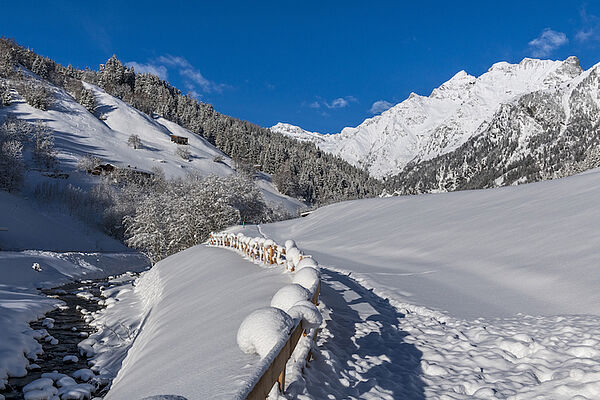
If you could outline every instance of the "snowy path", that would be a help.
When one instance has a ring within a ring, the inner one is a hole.
[[[523,399],[599,399],[600,393],[600,317],[586,315],[540,316],[518,315],[514,317],[467,320],[456,319],[428,309],[390,301],[375,294],[348,275],[323,268],[321,298],[325,323],[320,334],[315,359],[307,365],[303,376],[295,376],[290,381],[287,393],[289,398],[308,399],[341,398],[382,399],[487,399],[492,398]]]
[[[348,397],[371,399],[424,399],[423,384],[421,377],[420,360],[422,354],[413,344],[407,343],[404,339],[408,334],[401,329],[400,323],[405,316],[397,311],[388,301],[379,297],[349,277],[323,268],[321,300],[325,307],[324,316],[326,323],[319,336],[318,344],[320,352],[305,370],[307,394],[316,399]],[[294,393],[294,388],[290,387],[290,392]]]

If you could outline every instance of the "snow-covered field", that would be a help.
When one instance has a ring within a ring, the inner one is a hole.
[[[600,170],[593,170],[583,174],[559,180],[499,189],[461,192],[447,194],[352,201],[324,207],[305,218],[245,229],[244,233],[260,232],[278,241],[292,236],[301,248],[317,257],[323,270],[322,298],[326,323],[319,340],[321,351],[305,375],[289,384],[298,398],[433,398],[600,399],[600,311],[600,279],[596,269],[600,263],[600,214],[597,204],[600,193]]]

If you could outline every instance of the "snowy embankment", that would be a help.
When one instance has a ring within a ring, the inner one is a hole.
[[[292,242],[288,242],[288,260],[284,260],[282,247],[262,238],[231,236],[229,242],[217,234],[209,241],[213,246],[232,247],[236,252],[212,247],[196,246],[161,261],[137,280],[135,286],[129,289],[118,288],[118,293],[106,291],[107,297],[119,299],[98,315],[94,323],[111,327],[93,338],[101,344],[93,366],[99,370],[114,370],[115,365],[121,365],[121,357],[128,348],[114,338],[127,332],[118,326],[134,327],[132,334],[135,338],[105,399],[140,398],[162,394],[183,396],[190,399],[203,398],[245,398],[271,363],[298,324],[308,333],[301,338],[294,354],[296,362],[289,366],[293,376],[305,365],[316,329],[321,324],[321,316],[313,302],[318,297],[319,279],[316,262],[299,251]],[[115,345],[120,346],[116,353],[112,351]]]
[[[290,283],[290,277],[279,268],[260,267],[253,264],[231,251],[203,246],[196,246],[172,256],[158,263],[137,281],[136,287],[143,287],[132,300],[142,302],[131,311],[127,300],[120,301],[108,310],[103,318],[107,320],[144,310],[142,324],[106,399],[140,398],[160,394],[180,395],[190,399],[211,398],[232,398],[255,371],[256,356],[244,354],[236,344],[236,333],[244,318],[256,309],[267,306],[272,295],[281,287]]]
[[[278,241],[293,236],[301,248],[319,258],[324,278],[322,296],[326,326],[319,337],[320,354],[306,373],[305,386],[301,381],[293,391],[306,398],[345,397],[409,398],[435,398],[600,399],[600,291],[600,278],[596,271],[600,261],[600,212],[596,204],[600,195],[600,170],[592,170],[587,173],[563,179],[507,188],[432,195],[353,201],[324,207],[305,218],[244,229],[246,235],[258,230]]]
[[[0,390],[5,386],[8,376],[21,377],[26,375],[28,369],[42,353],[42,346],[33,338],[40,335],[29,327],[29,323],[42,318],[44,314],[63,305],[61,301],[40,294],[36,288],[54,287],[71,280],[97,278],[128,271],[141,271],[149,266],[148,260],[139,253],[83,253],[79,252],[61,253],[46,251],[24,251],[22,252],[0,252],[0,275],[2,279],[0,286]]]

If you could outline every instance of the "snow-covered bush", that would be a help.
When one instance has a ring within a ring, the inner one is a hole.
[[[56,162],[56,153],[54,149],[54,136],[53,132],[46,124],[41,121],[36,121],[33,127],[33,152],[34,158],[40,167],[51,168]]]
[[[22,144],[14,140],[4,141],[0,140],[0,189],[6,190],[10,192],[16,190],[21,187],[24,175],[24,165],[22,161]]]
[[[4,106],[8,106],[10,105],[12,100],[12,96],[10,90],[10,88],[4,82],[0,82],[0,107]]]
[[[274,346],[287,338],[294,323],[293,319],[285,312],[278,308],[266,307],[257,310],[246,317],[241,324],[237,334],[237,341],[238,345],[243,352],[247,354],[258,354],[262,359],[272,350]]]
[[[97,166],[103,163],[103,160],[99,157],[92,154],[86,154],[80,159],[79,160],[77,164],[77,169],[80,171],[86,172],[92,170]]]
[[[0,126],[0,189],[10,191],[18,190],[22,184],[25,170],[25,166],[23,162],[23,143],[27,143],[29,131],[29,125],[24,121],[19,120],[15,118],[6,118]]]
[[[260,222],[265,214],[266,206],[260,192],[253,182],[235,176],[223,177],[212,176],[204,178],[189,175],[187,179],[167,181],[161,188],[155,188],[145,196],[137,193],[130,199],[135,208],[135,213],[124,217],[127,238],[127,244],[144,252],[155,262],[179,251],[205,241],[211,231],[219,230],[244,221],[249,223]]]

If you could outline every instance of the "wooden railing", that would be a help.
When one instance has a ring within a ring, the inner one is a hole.
[[[300,320],[292,330],[287,340],[279,345],[274,347],[257,368],[264,370],[256,382],[236,397],[251,400],[265,400],[276,382],[280,392],[284,394],[285,386],[286,364],[291,357],[301,338],[310,335],[312,342],[316,343],[319,328],[305,329]],[[252,260],[269,264],[288,265],[285,256],[286,250],[271,240],[251,238],[245,236],[241,237],[233,234],[219,233],[211,233],[208,240],[209,245],[232,248],[241,251]],[[311,301],[314,305],[318,305],[321,286],[320,279],[315,288]],[[311,357],[310,345],[307,354],[303,356],[309,361]],[[289,269],[293,271],[293,267]]]

